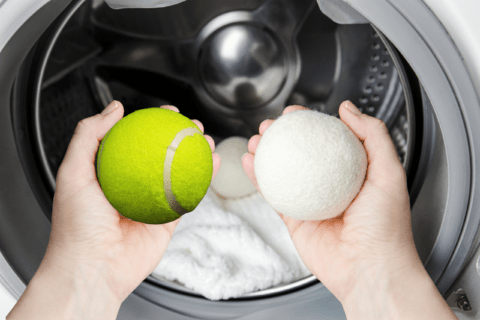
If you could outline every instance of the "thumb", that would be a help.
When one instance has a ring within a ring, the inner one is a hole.
[[[367,180],[373,182],[382,187],[391,187],[392,182],[406,182],[405,172],[397,153],[386,126],[384,122],[378,119],[361,113],[359,109],[350,101],[346,101],[340,106],[339,113],[342,120],[357,136],[363,143],[367,153],[368,165]]]
[[[78,123],[67,150],[66,154],[57,174],[57,180],[64,178],[67,174],[69,180],[74,179],[77,183],[88,182],[96,179],[94,163],[95,163],[95,156],[99,146],[100,142],[109,130],[123,117],[124,111],[123,105],[119,101],[114,101],[104,109],[102,113],[82,120]]]

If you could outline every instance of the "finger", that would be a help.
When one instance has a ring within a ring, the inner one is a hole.
[[[168,109],[179,113],[179,109],[177,107],[170,105],[163,105],[159,108]]]
[[[267,119],[262,122],[259,127],[259,131],[260,135],[263,135],[268,128],[275,120],[271,119]]]
[[[277,212],[277,213],[283,221],[285,224],[289,232],[291,238],[293,239],[294,235],[298,229],[303,223],[303,221],[297,220],[284,215],[284,214]]]
[[[255,154],[257,148],[260,141],[261,137],[260,135],[253,135],[255,136],[251,137],[248,143],[248,145],[247,147],[249,152],[253,154]]]
[[[276,211],[276,212],[283,221],[287,227],[288,228],[290,228],[290,225],[292,221],[294,222],[299,220],[294,220],[287,216],[285,216],[285,215],[281,213]]]
[[[143,224],[144,226],[152,236],[155,240],[155,243],[159,244],[159,250],[164,252],[160,252],[163,254],[165,251],[171,238],[172,237],[176,227],[180,221],[182,217],[178,218],[178,219],[168,223],[156,225],[152,224]]]
[[[260,135],[263,135],[268,128],[275,120],[273,119],[266,119],[260,124],[259,131]],[[307,108],[302,106],[296,105],[292,105],[294,106],[290,106],[284,109],[283,114],[287,114],[295,111],[304,110],[311,110]]]
[[[288,107],[284,109],[283,114],[285,114],[296,111],[305,110],[312,110],[303,106],[297,105],[291,105],[293,106],[288,106]]]
[[[215,149],[215,145],[214,141],[212,137],[208,135],[204,135],[205,138],[209,144],[212,151],[212,153]]]
[[[201,130],[202,134],[204,133],[204,127],[202,123],[198,120],[192,120],[192,122],[193,122],[197,125],[200,130]]]
[[[179,109],[177,107],[170,105],[163,105],[159,108],[168,109],[179,113]],[[198,127],[200,129],[203,134],[204,132],[204,127],[202,123],[198,120],[192,120]]]
[[[178,219],[171,222],[160,225],[147,225],[146,224],[147,228],[155,229],[159,229],[164,228],[168,232],[170,239],[173,234],[176,227],[180,221],[182,217],[178,218]]]
[[[194,122],[203,134],[204,132],[204,127],[202,123],[198,120],[192,120],[192,122]],[[177,112],[179,112],[179,110],[177,107],[170,105],[164,105],[159,108],[161,108],[168,109]],[[213,152],[214,148],[214,142],[212,146],[213,139],[210,138],[210,141],[208,138],[207,141],[209,141],[210,146],[212,149]],[[206,136],[205,136],[206,138],[208,137]]]
[[[372,181],[383,182],[388,185],[393,179],[403,178],[405,173],[399,159],[394,145],[392,141],[387,128],[382,121],[361,113],[351,102],[347,101],[341,104],[339,111],[341,119],[347,124],[363,143],[367,153],[368,163],[368,173],[367,178]]]
[[[169,223],[163,225],[166,230],[170,233],[170,237],[172,236],[176,227],[181,220],[182,218],[181,216],[180,218]]]
[[[266,119],[261,123],[259,127],[259,131],[260,135],[263,135],[268,128],[275,120],[273,119]],[[283,114],[285,114],[296,111],[303,110],[311,110],[307,108],[302,106],[297,105],[293,105],[288,107],[284,109]],[[252,142],[252,150],[249,149],[250,152],[255,153],[256,147],[258,146],[258,142],[257,144],[255,140],[260,138],[255,138],[254,142]]]
[[[242,162],[243,168],[246,174],[252,183],[261,194],[261,192],[257,182],[254,170],[254,155],[250,153],[248,153],[242,157]]]
[[[221,158],[218,154],[214,153],[212,155],[213,165],[213,169],[212,180],[215,177],[218,172],[220,168],[221,162]]]
[[[114,101],[104,109],[102,113],[85,119],[79,122],[75,130],[67,150],[66,154],[59,170],[59,179],[63,176],[62,172],[67,172],[71,181],[72,174],[78,183],[89,181],[96,178],[94,167],[95,158],[100,142],[109,130],[123,117],[124,111],[123,105],[119,101]]]
[[[166,229],[171,238],[171,236],[175,228],[178,224],[180,221],[182,217],[170,222],[162,224],[149,224],[137,221],[132,220],[120,214],[118,214],[119,216],[120,224],[122,224],[122,228],[127,229],[127,228],[134,229],[138,229],[140,225],[144,227],[151,232],[163,232],[162,229]]]
[[[266,119],[260,124],[259,131],[260,135],[263,135],[264,133],[268,128],[275,120],[273,119]],[[283,114],[285,114],[296,111],[303,110],[311,110],[307,108],[302,106],[296,105],[292,105],[294,106],[290,106],[284,109]]]

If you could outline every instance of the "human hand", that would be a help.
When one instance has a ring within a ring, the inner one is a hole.
[[[451,313],[426,273],[415,247],[411,225],[410,208],[405,172],[394,147],[385,124],[379,120],[362,114],[351,102],[344,102],[339,109],[341,119],[347,124],[363,143],[367,153],[368,163],[367,175],[363,186],[356,198],[343,214],[336,218],[323,221],[299,221],[280,214],[288,229],[299,254],[308,269],[342,302],[347,313],[361,318],[358,309],[366,310],[376,305],[375,300],[380,305],[373,310],[379,318],[395,318],[389,312],[394,309],[390,300],[383,305],[378,296],[391,297],[390,292],[407,293],[407,288],[401,286],[414,280],[419,287],[424,286],[424,290],[432,295],[440,296],[439,307],[447,316]],[[245,171],[258,190],[253,167],[255,151],[263,134],[274,120],[266,120],[260,124],[259,134],[251,138],[248,145],[249,154],[245,155],[242,160]],[[284,109],[284,114],[308,108],[292,106]],[[430,319],[424,311],[422,319]],[[374,318],[367,313],[363,317]],[[418,299],[425,303],[425,297]],[[410,303],[409,308],[414,309]],[[402,299],[397,299],[394,304]]]
[[[101,291],[96,296],[102,296],[101,300],[109,303],[118,302],[118,306],[157,266],[168,245],[179,219],[170,223],[161,225],[150,225],[130,220],[122,216],[113,208],[104,195],[96,177],[94,162],[99,144],[105,135],[123,116],[124,110],[122,104],[114,101],[101,114],[82,120],[77,127],[57,175],[57,182],[53,205],[51,234],[46,253],[34,278],[48,274],[60,278],[70,279],[75,278],[75,287],[83,289],[87,295],[94,296],[93,291]],[[220,157],[213,153],[214,177],[220,166]],[[212,137],[205,135],[213,152],[215,146]],[[76,306],[77,309],[90,308],[90,310],[82,310],[93,312],[86,301],[84,306]],[[204,133],[204,127],[198,120],[192,120]],[[178,108],[171,106],[162,107],[178,112]]]

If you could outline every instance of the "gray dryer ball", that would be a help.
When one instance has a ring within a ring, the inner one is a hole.
[[[242,155],[248,152],[248,139],[241,137],[229,137],[221,142],[216,146],[215,151],[221,158],[221,166],[211,183],[212,189],[222,198],[241,198],[250,195],[258,191],[249,179],[243,168],[242,161]]]
[[[272,123],[261,138],[255,154],[254,169],[258,185],[265,200],[274,210],[297,220],[324,220],[336,217],[345,211],[357,195],[363,184],[366,176],[367,160],[366,152],[363,145],[347,125],[335,117],[312,110],[302,110],[285,114]]]

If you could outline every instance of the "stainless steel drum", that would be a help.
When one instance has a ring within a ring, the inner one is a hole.
[[[252,4],[234,1],[215,8],[224,11],[211,19],[211,12],[195,12],[199,5],[191,1],[169,9],[147,11],[115,11],[104,5],[92,8],[90,3],[81,1],[65,16],[51,37],[47,41],[36,83],[34,118],[36,145],[39,152],[43,172],[48,178],[52,192],[55,187],[55,176],[77,122],[99,111],[113,99],[124,102],[127,114],[137,109],[168,103],[179,106],[183,114],[200,119],[205,125],[205,133],[213,136],[217,143],[230,135],[241,135],[248,138],[257,133],[261,120],[278,117],[289,104],[300,104],[335,116],[342,100],[350,99],[355,102],[363,112],[381,119],[387,123],[401,160],[408,172],[412,160],[415,137],[414,108],[410,85],[398,54],[382,33],[369,25],[339,26],[321,13],[315,1],[269,0]],[[246,295],[242,298],[263,297],[301,288],[318,280],[313,275],[304,279]],[[158,20],[165,25],[188,23],[191,14],[197,16],[190,32],[179,30],[180,36],[166,38],[165,31],[157,28]],[[199,295],[179,284],[149,276],[149,282],[192,295]],[[87,12],[91,15],[76,24],[71,22]]]
[[[0,182],[0,282],[18,299],[43,259],[50,233],[52,204],[56,174],[78,120],[100,112],[113,98],[123,101],[126,115],[140,108],[155,107],[166,103],[178,106],[187,117],[201,120],[216,143],[230,136],[250,137],[258,132],[258,125],[265,119],[278,117],[287,105],[298,104],[336,116],[342,100],[351,100],[366,113],[385,121],[407,173],[415,244],[427,271],[441,293],[452,302],[465,290],[471,301],[475,290],[476,260],[471,260],[479,244],[480,205],[480,125],[479,57],[470,47],[473,33],[461,32],[467,25],[452,8],[475,7],[475,3],[426,0],[188,0],[172,7],[152,9],[112,10],[100,0],[21,0],[0,0]],[[279,319],[344,319],[342,306],[314,276],[226,301],[210,301],[176,283],[156,279],[150,276],[122,303],[118,319]],[[460,285],[456,281],[469,262],[469,280]]]

